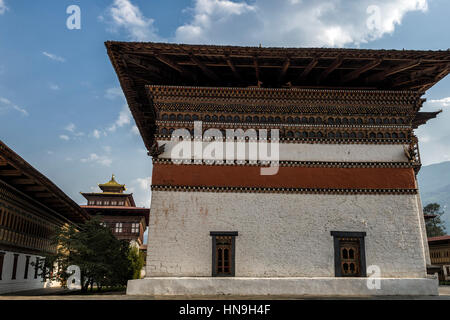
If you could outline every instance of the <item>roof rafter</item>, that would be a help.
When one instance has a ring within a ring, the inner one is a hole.
[[[379,81],[394,74],[404,71],[417,66],[421,64],[421,59],[417,59],[419,60],[413,60],[402,64],[383,71],[377,73],[368,77],[367,77],[365,81],[369,83]]]
[[[289,57],[285,57],[287,58],[285,59],[282,67],[280,71],[280,73],[278,77],[278,82],[282,82],[290,65],[291,60],[290,59]]]
[[[358,69],[355,70],[350,72],[343,76],[342,80],[343,84],[351,81],[359,77],[361,74],[366,72],[378,66],[383,60],[382,58],[379,58],[368,63]]]
[[[313,57],[309,64],[306,67],[302,72],[297,79],[297,81],[301,81],[305,79],[311,71],[317,64],[318,63],[318,59],[317,57]]]
[[[241,76],[237,70],[230,57],[227,53],[225,56],[225,59],[228,65],[232,71],[235,77],[240,81],[242,81],[242,77]]]
[[[202,62],[192,53],[189,53],[189,56],[192,62],[193,62],[210,78],[215,81],[219,81],[219,77],[210,69]]]
[[[317,79],[317,82],[320,82],[326,79],[328,76],[330,74],[340,66],[344,60],[342,56],[338,56],[328,67],[328,68],[323,71],[319,76]]]

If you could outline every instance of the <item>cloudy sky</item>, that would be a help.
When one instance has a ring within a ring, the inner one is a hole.
[[[79,192],[96,190],[97,184],[107,181],[112,173],[134,193],[138,206],[149,206],[150,196],[151,163],[127,106],[103,44],[105,40],[156,41],[202,44],[222,44],[307,47],[328,47],[447,50],[450,43],[449,27],[450,0],[336,0],[332,1],[284,0],[250,0],[246,1],[216,0],[190,0],[170,1],[140,0],[0,0],[0,139],[53,181],[78,203],[85,203]],[[423,164],[429,164],[450,160],[450,76],[427,92],[425,110],[445,109],[439,118],[418,130]],[[78,5],[81,10],[81,30],[67,29],[66,21],[69,16],[66,11],[70,5]]]

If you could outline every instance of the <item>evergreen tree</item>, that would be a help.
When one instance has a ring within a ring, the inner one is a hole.
[[[429,237],[433,237],[446,235],[446,229],[442,221],[441,222],[441,217],[444,212],[440,210],[442,209],[438,203],[431,203],[427,205],[423,208],[424,215],[429,215],[436,216],[433,218],[425,219],[427,236]]]
[[[54,254],[49,254],[40,262],[38,267],[44,280],[48,279],[53,280],[60,281],[63,286],[67,286],[67,280],[71,274],[67,272],[69,266],[74,265],[80,267],[81,277],[81,283],[82,291],[86,291],[95,286],[100,290],[106,287],[114,287],[126,285],[129,279],[134,279],[138,274],[136,268],[142,268],[140,253],[138,249],[130,246],[128,242],[124,240],[119,240],[114,236],[109,228],[103,226],[98,218],[94,217],[77,228],[74,225],[64,226],[56,233],[52,240],[57,247],[57,252]]]

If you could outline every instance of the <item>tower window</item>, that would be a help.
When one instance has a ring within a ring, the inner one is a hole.
[[[365,247],[364,238],[366,234],[365,232],[346,232],[332,231],[331,234],[334,238],[335,262],[335,277],[366,277]]]
[[[212,237],[212,276],[235,276],[235,239],[239,232],[211,232],[210,234]]]

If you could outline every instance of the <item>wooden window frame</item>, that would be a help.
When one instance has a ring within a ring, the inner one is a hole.
[[[13,264],[12,275],[11,280],[16,280],[17,273],[17,269],[18,265],[19,254],[13,254]]]
[[[366,232],[358,232],[336,231],[331,231],[331,235],[333,236],[334,240],[334,250],[335,256],[334,254],[335,266],[335,277],[349,277],[342,274],[341,269],[340,244],[340,238],[355,238],[359,240],[360,269],[360,275],[355,277],[367,277],[366,265],[365,250],[365,240]]]
[[[236,231],[212,231],[211,230],[210,235],[212,238],[212,276],[215,277],[234,277],[235,275],[235,242],[237,235],[238,237],[238,232]],[[231,249],[230,270],[230,274],[218,274],[216,270],[216,237],[219,236],[230,236],[231,238]]]
[[[25,266],[24,275],[24,279],[28,279],[29,267],[30,261],[30,257],[28,254],[26,257]]]
[[[0,252],[0,280],[2,280],[3,267],[4,263],[5,252]]]

